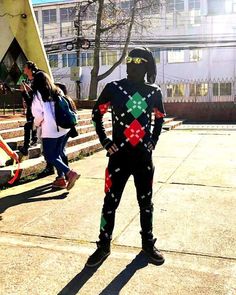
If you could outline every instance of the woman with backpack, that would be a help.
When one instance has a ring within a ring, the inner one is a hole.
[[[60,95],[60,91],[45,72],[40,72],[34,77],[33,92],[32,113],[33,113],[35,125],[38,127],[40,126],[42,131],[41,135],[44,154],[46,161],[54,165],[58,172],[58,176],[53,183],[53,187],[62,188],[67,188],[68,191],[73,187],[76,181],[80,176],[79,174],[69,168],[63,161],[61,152],[64,148],[65,139],[70,129],[61,128],[61,127],[57,125],[55,117],[55,101],[58,97]]]

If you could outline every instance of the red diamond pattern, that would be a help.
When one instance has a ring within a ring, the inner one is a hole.
[[[124,134],[129,141],[133,146],[136,146],[144,136],[145,135],[145,131],[143,130],[141,124],[137,121],[139,120],[134,120],[130,125],[129,127],[125,129]]]
[[[110,102],[107,103],[99,105],[99,109],[101,113],[101,114],[105,114],[107,111],[110,105]]]
[[[157,109],[159,108],[154,108],[154,112],[155,116],[157,119],[162,118],[166,117],[165,116],[165,114],[164,114]]]
[[[106,168],[105,173],[105,193],[107,193],[110,189],[112,185],[112,183],[109,173],[108,168]]]

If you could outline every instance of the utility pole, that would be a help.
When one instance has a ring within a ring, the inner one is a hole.
[[[81,100],[81,84],[80,79],[82,71],[81,70],[81,65],[80,58],[81,48],[84,49],[89,49],[90,47],[90,41],[82,36],[82,15],[88,7],[89,3],[89,1],[82,1],[77,3],[77,16],[75,21],[74,22],[74,26],[76,29],[76,37],[74,41],[73,40],[71,49],[75,47],[77,60],[76,64],[78,71],[77,76],[78,74],[78,79],[75,80],[76,86],[76,96],[77,100]],[[82,3],[86,3],[87,5],[85,8]]]
[[[80,58],[80,54],[81,38],[82,34],[81,13],[81,3],[77,3],[77,19],[75,22],[75,27],[77,28],[76,41],[76,47],[77,61],[76,66],[77,66],[79,70],[80,65],[81,67]],[[80,78],[79,76],[79,80],[76,80],[76,95],[77,101],[81,99],[81,95]]]

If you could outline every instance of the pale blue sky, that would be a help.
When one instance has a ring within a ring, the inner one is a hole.
[[[47,3],[60,2],[70,2],[70,0],[32,0],[32,2],[33,6],[35,4],[43,4]]]

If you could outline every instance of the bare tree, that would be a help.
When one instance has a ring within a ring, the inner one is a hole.
[[[149,10],[152,5],[159,6],[159,1],[155,0],[132,0],[128,2],[131,4],[130,9],[125,10],[120,7],[118,1],[112,0],[107,1],[103,0],[95,0],[90,2],[90,4],[97,5],[97,11],[95,29],[94,53],[93,66],[91,73],[91,77],[89,93],[89,99],[92,100],[97,98],[97,90],[99,81],[105,78],[112,73],[117,66],[121,64],[125,57],[127,53],[129,44],[130,43],[133,26],[139,22],[135,20],[137,16],[141,16],[143,11],[148,8]],[[117,32],[121,30],[121,28],[125,35],[126,35],[124,39],[124,46],[120,58],[105,72],[99,75],[100,63],[100,59],[99,59],[101,48],[101,42],[109,41],[111,35],[116,35],[117,37]]]

